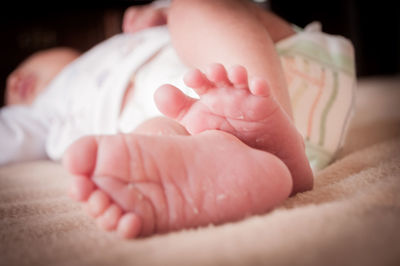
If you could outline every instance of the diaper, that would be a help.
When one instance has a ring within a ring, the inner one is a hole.
[[[280,56],[282,64],[287,80],[292,106],[295,125],[304,138],[306,146],[306,153],[312,168],[315,172],[324,168],[333,160],[340,149],[343,145],[348,127],[353,113],[355,102],[355,90],[356,80],[354,50],[350,41],[340,36],[331,35],[321,32],[321,25],[316,21],[307,26],[304,30],[300,30],[294,35],[277,43],[276,48]]]

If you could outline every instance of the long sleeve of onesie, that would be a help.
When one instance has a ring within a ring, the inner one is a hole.
[[[3,165],[16,162],[47,158],[45,150],[45,140],[47,136],[49,125],[48,119],[37,110],[34,109],[27,106],[11,106],[0,109],[0,166]]]

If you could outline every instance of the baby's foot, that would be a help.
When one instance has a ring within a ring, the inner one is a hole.
[[[194,99],[185,95],[177,88],[171,85],[162,85],[155,94],[155,99],[158,107],[163,114],[177,120],[186,127],[189,132],[194,134],[211,129],[216,129],[231,133],[249,146],[273,153],[285,162],[291,172],[294,184],[293,193],[311,189],[313,177],[305,152],[303,140],[288,115],[274,98],[266,81],[262,79],[253,79],[249,84],[246,69],[238,65],[227,72],[221,64],[214,64],[209,67],[207,74],[204,74],[198,70],[194,70],[187,73],[184,80],[187,86],[193,88],[201,99]]]
[[[86,137],[75,142],[69,149],[64,158],[64,166],[72,174],[73,180],[71,195],[74,199],[85,202],[90,215],[94,216],[100,226],[106,230],[116,230],[121,236],[129,238],[180,229],[239,220],[249,215],[265,213],[286,199],[292,191],[292,179],[286,166],[274,155],[248,147],[233,136],[220,131],[209,131],[193,136],[165,136],[132,134],[97,137]]]

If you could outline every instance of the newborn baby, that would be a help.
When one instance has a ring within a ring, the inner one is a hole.
[[[10,106],[1,110],[0,133],[8,140],[0,145],[9,152],[0,158],[0,163],[48,157],[58,160],[63,154],[63,165],[71,176],[70,197],[84,203],[89,215],[93,216],[101,228],[116,232],[123,237],[130,238],[181,229],[240,220],[249,215],[262,214],[274,208],[289,196],[312,188],[313,174],[305,152],[304,138],[312,141],[315,134],[301,135],[291,117],[302,118],[299,98],[309,106],[315,106],[324,94],[337,95],[349,87],[338,87],[347,77],[336,64],[305,55],[301,49],[304,41],[317,40],[319,54],[331,54],[332,42],[339,48],[334,51],[348,51],[348,43],[318,32],[305,31],[297,34],[289,24],[273,14],[244,1],[191,1],[175,0],[170,9],[142,9],[143,20],[135,24],[135,9],[129,9],[124,19],[125,34],[117,35],[101,43],[69,64],[47,87],[30,106]],[[286,81],[292,86],[303,85],[292,105],[290,100]],[[329,103],[322,113],[337,109],[335,98],[329,98]],[[231,27],[238,17],[242,27]],[[314,82],[318,90],[317,102],[314,97]],[[168,25],[143,29],[147,26],[156,26],[168,21]],[[303,98],[308,91],[312,97]],[[301,123],[300,128],[311,123]],[[335,140],[343,138],[339,133]],[[211,31],[219,27],[222,31]],[[284,56],[278,54],[279,48]]]
[[[53,78],[66,66],[74,60],[79,57],[80,53],[77,51],[70,48],[54,48],[48,50],[37,52],[26,59],[8,76],[6,86],[5,104],[8,105],[21,104],[26,105],[30,105],[34,100],[46,87]]]

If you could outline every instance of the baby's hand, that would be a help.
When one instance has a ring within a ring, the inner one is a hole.
[[[134,33],[144,29],[156,26],[165,25],[167,22],[167,7],[157,7],[153,5],[148,5],[146,6],[134,6],[130,7],[125,11],[123,19],[122,29],[124,33]]]

